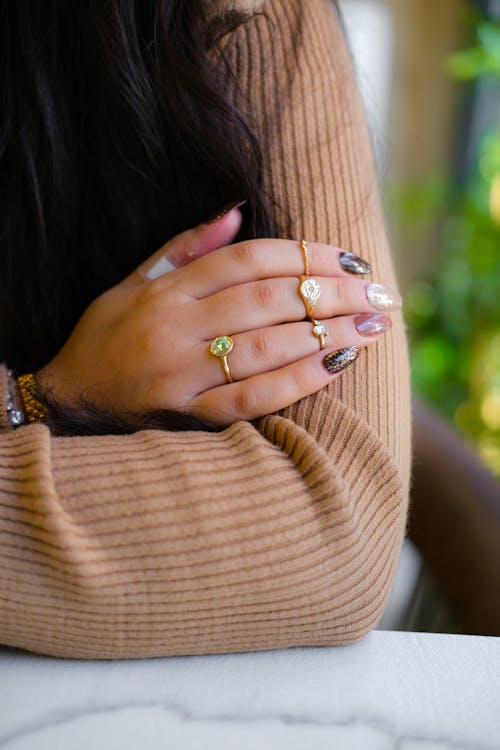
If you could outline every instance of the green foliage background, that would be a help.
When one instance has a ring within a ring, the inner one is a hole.
[[[460,431],[474,441],[487,464],[500,477],[500,127],[484,134],[467,179],[460,187],[444,180],[432,178],[423,185],[399,192],[397,196],[397,214],[406,229],[415,231],[416,227],[440,217],[439,257],[435,276],[431,281],[414,283],[407,295],[405,312],[410,331],[413,389],[454,421]],[[494,85],[500,90],[500,24],[478,18],[475,23],[478,46],[453,56],[447,63],[448,71],[458,79],[472,81],[481,86]]]

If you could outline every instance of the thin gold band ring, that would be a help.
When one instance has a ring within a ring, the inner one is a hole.
[[[299,294],[304,304],[306,312],[306,318],[313,320],[313,309],[317,304],[321,295],[321,289],[319,284],[316,279],[310,277],[310,268],[308,244],[305,239],[300,239],[299,244],[302,254],[304,266],[304,274],[299,277]]]
[[[302,254],[304,266],[304,276],[309,277],[310,275],[310,269],[309,260],[308,247],[307,243],[304,239],[300,239],[299,243]]]

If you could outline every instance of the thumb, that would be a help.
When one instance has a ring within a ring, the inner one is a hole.
[[[221,247],[229,244],[237,235],[242,223],[242,215],[238,209],[247,201],[241,201],[221,209],[215,217],[207,222],[185,231],[172,238],[125,279],[121,284],[137,283],[139,274],[142,281],[149,281],[187,264],[199,257]]]

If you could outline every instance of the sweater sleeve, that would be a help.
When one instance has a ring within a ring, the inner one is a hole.
[[[40,424],[0,432],[0,643],[57,656],[87,658],[122,658],[245,651],[308,645],[335,645],[358,640],[374,626],[381,615],[397,564],[406,524],[410,426],[406,348],[401,320],[396,318],[396,328],[321,392],[255,424],[240,422],[219,433],[146,431],[127,436],[55,438]],[[340,26],[327,0],[310,0],[302,12],[300,0],[267,0],[264,11],[224,38],[225,55],[235,74],[234,99],[251,120],[264,149],[267,187],[277,203],[283,235],[339,244],[370,259],[375,280],[394,284],[369,142]],[[0,408],[5,397],[6,371],[0,367]]]

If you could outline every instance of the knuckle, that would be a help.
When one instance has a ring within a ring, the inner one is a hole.
[[[305,367],[296,367],[293,371],[291,376],[293,389],[296,393],[304,395],[309,392],[310,388],[310,384]]]
[[[171,409],[179,412],[179,416],[187,414],[188,408],[189,397],[181,386],[177,385],[175,380],[166,373],[162,376],[158,375],[152,383],[149,388],[145,390],[144,399],[147,408],[151,410],[156,410]]]
[[[151,322],[146,324],[138,337],[138,345],[143,354],[149,358],[152,355],[157,353],[161,348],[164,336],[164,331],[161,323]]]
[[[156,280],[140,286],[137,292],[137,298],[136,300],[138,305],[148,308],[153,305],[158,305],[164,293],[164,288],[159,284],[155,283]]]
[[[251,245],[248,241],[244,241],[234,246],[231,253],[232,258],[237,265],[241,265],[246,267],[255,268],[257,264],[256,261],[255,252]]]
[[[259,308],[270,309],[274,309],[276,306],[280,307],[280,297],[281,299],[280,287],[269,280],[265,280],[258,283],[255,290],[256,304]]]
[[[254,387],[246,382],[237,390],[234,396],[234,414],[236,419],[246,419],[251,418],[256,414],[257,400],[257,394]]]
[[[334,280],[334,289],[333,287],[336,303],[342,308],[347,308],[351,306],[354,298],[352,287],[350,280],[340,277],[335,279]]]
[[[252,359],[260,361],[266,361],[270,358],[272,347],[270,339],[269,331],[265,330],[258,330],[252,335],[250,347],[250,355]]]
[[[185,407],[195,418],[205,421],[217,426],[222,427],[232,424],[240,419],[231,412],[227,405],[226,399],[222,400],[210,397],[207,399],[204,395],[190,399]]]

